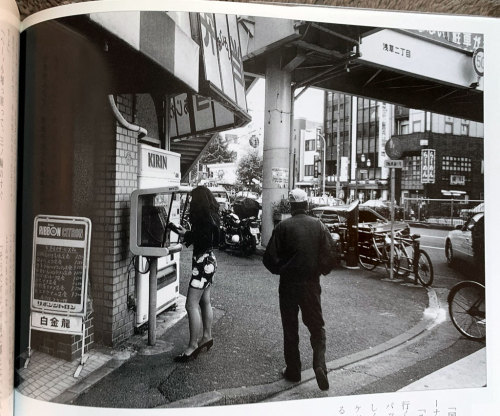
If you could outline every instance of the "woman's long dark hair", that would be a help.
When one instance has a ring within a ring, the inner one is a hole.
[[[209,221],[213,226],[219,227],[220,223],[219,206],[211,191],[206,186],[198,186],[192,190],[191,194],[190,209],[189,213],[191,224],[198,224]]]

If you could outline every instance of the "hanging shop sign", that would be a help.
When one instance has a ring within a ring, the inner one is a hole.
[[[243,120],[236,117],[236,115],[214,99],[195,94],[182,93],[174,97],[169,100],[169,137],[173,139],[202,134],[221,131],[233,128],[238,126],[244,124]]]
[[[435,184],[435,149],[422,149],[421,154],[421,183],[428,183]]]
[[[180,94],[170,99],[169,106],[169,134],[172,139],[225,130],[242,126],[248,123],[251,119],[247,112],[245,84],[237,20],[235,15],[200,13],[198,30],[200,35],[201,49],[202,70],[200,75],[199,94]]]

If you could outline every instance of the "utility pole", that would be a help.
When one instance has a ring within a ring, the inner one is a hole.
[[[338,94],[337,107],[337,130],[336,134],[337,136],[336,157],[336,197],[339,198],[340,192],[340,136],[340,94]],[[332,109],[335,108],[333,104]],[[333,114],[332,117],[333,119]]]

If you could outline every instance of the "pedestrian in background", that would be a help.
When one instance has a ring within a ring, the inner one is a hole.
[[[302,315],[302,320],[310,332],[310,340],[313,351],[313,367],[318,385],[321,390],[329,390],[325,358],[326,338],[321,306],[321,297],[320,274],[327,274],[334,266],[336,259],[334,255],[335,244],[327,228],[319,219],[307,215],[307,194],[302,189],[293,189],[289,195],[292,217],[278,223],[274,229],[263,257],[263,263],[271,273],[280,275],[279,290],[279,300],[284,338],[284,355],[286,366],[282,371],[284,378],[293,382],[301,381],[301,363],[299,347],[298,318],[299,308]]]
[[[196,358],[203,349],[209,350],[214,345],[211,331],[213,319],[213,313],[210,296],[213,279],[217,266],[216,258],[213,251],[218,242],[220,220],[218,203],[210,190],[203,186],[197,186],[191,193],[189,216],[191,227],[189,231],[182,227],[177,228],[176,232],[183,237],[183,243],[188,247],[193,244],[192,271],[186,301],[186,308],[189,325],[189,344],[185,351],[173,359],[178,362],[186,362]]]

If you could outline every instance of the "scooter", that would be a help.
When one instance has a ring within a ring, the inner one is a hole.
[[[220,239],[219,244],[219,249],[226,250],[226,249],[238,252],[245,256],[249,256],[254,253],[255,253],[256,247],[261,241],[261,237],[259,221],[256,217],[250,217],[241,219],[233,212],[229,210],[224,210],[221,214]]]

